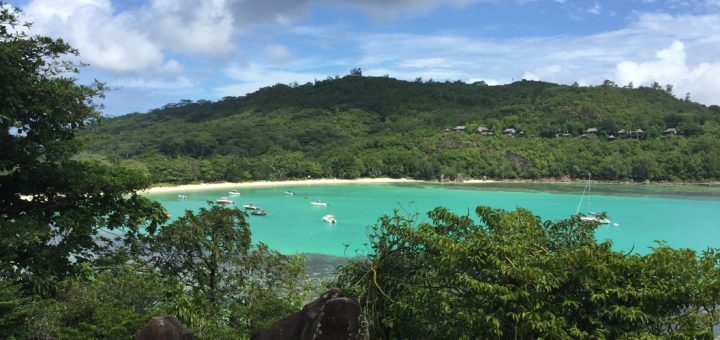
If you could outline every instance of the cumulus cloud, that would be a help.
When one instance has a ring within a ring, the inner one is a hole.
[[[33,29],[37,32],[49,35],[60,35],[81,52],[82,59],[95,67],[121,72],[142,70],[151,67],[161,67],[164,62],[162,49],[151,41],[144,32],[138,31],[131,22],[132,18],[126,15],[114,15],[112,5],[109,0],[84,0],[80,1],[66,0],[33,0],[25,9],[28,19],[34,23]]]
[[[622,83],[645,84],[655,82],[674,85],[675,92],[681,95],[687,92],[691,93],[694,99],[702,102],[719,104],[717,93],[720,93],[720,60],[713,62],[705,62],[692,66],[688,65],[685,44],[680,41],[675,41],[666,49],[659,51],[654,59],[640,62],[628,61],[623,61],[617,64],[617,79]]]
[[[174,68],[163,67],[168,52],[220,58],[229,56],[236,52],[236,38],[255,26],[265,24],[288,24],[305,15],[309,7],[315,3],[352,7],[374,15],[387,15],[400,12],[428,10],[442,5],[461,6],[482,0],[396,0],[392,1],[368,0],[273,0],[257,1],[235,0],[150,0],[142,6],[118,12],[110,0],[31,0],[25,8],[28,19],[35,23],[36,32],[47,35],[64,37],[79,49],[84,60],[96,67],[117,72],[129,72],[153,69],[161,71]],[[277,61],[292,56],[281,46],[269,46],[268,57]]]

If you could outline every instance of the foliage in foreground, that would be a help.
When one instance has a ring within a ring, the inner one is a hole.
[[[215,205],[207,209],[202,207],[197,213],[187,210],[185,215],[161,229],[158,235],[150,238],[148,244],[150,265],[164,277],[175,280],[189,299],[174,314],[202,336],[218,335],[217,331],[228,332],[224,335],[247,335],[264,327],[299,308],[307,297],[307,290],[311,283],[304,283],[304,258],[297,256],[288,256],[269,249],[265,244],[252,245],[251,234],[245,213],[236,208],[231,209]]]
[[[143,226],[161,224],[165,219],[161,205],[141,196],[135,192],[150,185],[149,178],[124,169],[95,162],[81,161],[73,157],[82,146],[76,134],[80,128],[100,118],[99,107],[92,101],[103,95],[104,84],[79,85],[72,76],[78,72],[76,65],[66,60],[67,56],[75,56],[77,52],[61,39],[27,35],[18,27],[23,25],[17,12],[0,2],[0,118],[0,279],[21,280],[26,288],[52,296],[54,282],[76,274],[80,264],[92,262],[102,250],[103,231],[122,229],[131,241]]]
[[[202,209],[196,214],[188,211],[185,216],[166,226],[155,236],[148,236],[143,243],[152,255],[135,258],[131,263],[116,263],[103,266],[81,265],[76,276],[53,283],[54,296],[50,298],[40,295],[23,293],[22,287],[7,280],[0,280],[0,338],[73,339],[113,339],[132,338],[137,331],[155,315],[173,315],[194,331],[196,338],[204,339],[244,338],[297,310],[322,288],[315,282],[305,282],[304,259],[298,256],[285,256],[262,245],[252,245],[248,226],[243,212],[214,205],[209,209]]]
[[[712,338],[712,327],[720,322],[720,253],[712,248],[699,256],[693,250],[669,248],[661,243],[647,255],[627,254],[613,251],[609,242],[597,243],[593,237],[596,224],[580,221],[578,216],[558,222],[543,221],[523,208],[512,212],[481,206],[476,209],[479,223],[469,216],[456,216],[442,207],[429,212],[430,222],[416,225],[413,220],[403,216],[383,217],[371,231],[371,251],[366,260],[343,266],[338,281],[341,288],[357,297],[371,321],[372,334],[382,338],[523,338],[634,338],[657,337]]]

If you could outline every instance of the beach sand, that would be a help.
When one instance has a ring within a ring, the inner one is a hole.
[[[277,181],[266,181],[244,182],[234,183],[230,182],[216,183],[196,184],[182,185],[166,187],[153,187],[140,192],[149,194],[154,193],[180,192],[219,189],[237,189],[248,188],[271,187],[294,186],[328,185],[345,184],[372,184],[425,182],[420,180],[408,179],[378,178],[361,178],[359,179],[319,179],[299,180]],[[465,183],[473,183],[469,181]],[[491,181],[483,181],[486,182],[493,182]]]

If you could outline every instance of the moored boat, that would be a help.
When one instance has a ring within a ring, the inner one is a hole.
[[[248,203],[243,205],[243,208],[247,210],[257,210],[258,208],[258,207],[251,203]]]
[[[219,199],[215,201],[216,203],[226,205],[235,203],[231,200],[227,199],[222,198],[224,199]]]
[[[316,206],[326,206],[330,205],[326,202],[320,201],[315,201],[311,202],[311,205]]]
[[[324,216],[323,216],[322,220],[323,220],[328,223],[332,224],[336,224],[337,222],[334,216],[329,214]]]
[[[293,192],[288,190],[289,191],[285,191],[284,194],[286,196],[294,196],[294,193]]]
[[[228,194],[233,195],[240,195],[240,192],[236,190],[232,190],[228,192],[230,193]]]
[[[588,215],[580,217],[581,220],[584,221],[596,222],[600,224],[610,224],[611,222],[608,218],[604,216],[604,214],[592,212],[589,212]]]
[[[267,214],[265,210],[261,209],[258,208],[251,211],[251,214],[255,216],[266,216]]]
[[[579,220],[583,221],[592,222],[600,224],[611,224],[611,222],[615,227],[620,225],[617,223],[613,223],[611,221],[604,212],[599,213],[590,211],[587,215],[582,215]],[[580,201],[576,210],[576,214],[578,214],[582,205],[583,199],[587,193],[588,199],[588,203],[590,204],[591,177],[589,175],[587,183],[583,191]]]

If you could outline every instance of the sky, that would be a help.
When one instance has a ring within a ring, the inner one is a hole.
[[[80,51],[80,61],[88,64],[78,76],[79,83],[87,83],[95,79],[108,83],[111,90],[102,101],[106,115],[143,112],[182,100],[217,100],[227,96],[241,96],[277,83],[305,83],[345,74],[359,66],[367,76],[388,76],[400,79],[484,81],[492,86],[525,79],[568,84],[597,85],[608,79],[620,85],[673,84],[676,97],[684,98],[688,92],[692,100],[708,105],[720,105],[720,0],[620,0],[598,1],[561,0],[9,0],[8,4],[21,9],[25,20],[33,22],[32,33],[63,38]]]

